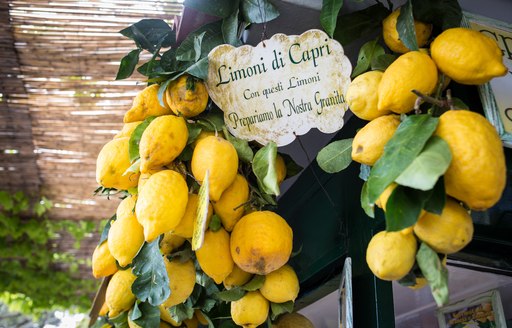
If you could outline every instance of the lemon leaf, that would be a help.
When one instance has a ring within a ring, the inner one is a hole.
[[[140,158],[139,150],[139,146],[140,140],[144,131],[149,125],[156,117],[152,116],[147,118],[141,123],[137,126],[130,137],[129,142],[129,158],[131,163],[132,163],[139,158]]]
[[[133,322],[141,327],[158,327],[160,320],[160,310],[158,306],[153,306],[147,302],[143,302],[139,304],[135,303],[132,314],[130,318]],[[134,310],[137,308],[137,312]]]
[[[192,250],[195,251],[201,248],[203,244],[207,218],[209,201],[209,171],[207,170],[201,186],[198,193],[198,203],[195,220],[194,221],[194,227],[192,239]]]
[[[252,23],[263,23],[271,21],[279,16],[279,12],[275,6],[271,2],[267,0],[242,0],[242,13],[245,21]]]
[[[417,42],[415,28],[414,24],[414,20],[411,0],[408,0],[400,9],[400,13],[397,19],[396,27],[399,37],[400,41],[409,49],[415,51],[419,50]]]
[[[385,71],[389,65],[391,65],[397,58],[397,56],[392,54],[382,54],[380,55],[372,58],[371,65],[371,69],[374,70]]]
[[[365,72],[369,69],[373,59],[379,57],[385,53],[384,48],[377,43],[377,39],[366,43],[362,46],[359,52],[358,59],[356,66],[353,71],[351,77],[354,78],[359,75]]]
[[[438,180],[432,191],[431,195],[425,203],[423,208],[427,211],[435,214],[440,215],[445,205],[446,200],[446,196],[443,177],[438,179]]]
[[[221,27],[222,23],[222,19],[214,22],[203,25],[196,30],[188,34],[186,38],[182,41],[180,45],[176,50],[176,59],[179,61],[188,61],[197,57],[196,51],[197,51],[196,41],[198,37],[201,38],[199,58],[207,58],[208,53],[217,46],[224,43]],[[201,37],[202,33],[205,35]]]
[[[391,194],[386,204],[386,210],[385,214],[386,220],[386,231],[399,231],[415,224],[427,199],[430,197],[431,191],[423,191],[398,185]]]
[[[242,139],[235,137],[224,127],[223,130],[224,135],[229,142],[233,145],[237,152],[239,158],[243,161],[247,163],[249,163],[253,160],[254,154],[254,153],[249,144],[247,140]]]
[[[204,80],[206,80],[208,75],[208,59],[209,58],[205,57],[199,60],[188,67],[186,70],[187,73],[197,78]]]
[[[229,0],[220,0],[209,2],[211,1],[193,0],[186,0],[183,5],[186,7],[192,8],[198,11],[203,12],[209,15],[224,18],[229,16],[233,11],[233,3]]]
[[[239,287],[234,287],[233,289],[221,291],[215,294],[215,297],[222,301],[227,302],[231,302],[236,301],[242,298],[246,293],[246,291]]]
[[[191,144],[196,140],[200,133],[201,133],[202,129],[198,124],[194,123],[186,122],[188,133],[187,145]]]
[[[176,40],[176,33],[164,20],[158,19],[143,19],[138,22],[133,24],[119,32],[123,35],[133,40],[140,47],[147,50],[153,54],[156,50],[157,44],[161,44],[162,47],[169,47],[174,45]]]
[[[265,276],[263,275],[255,275],[249,282],[242,286],[240,288],[246,291],[255,291],[261,288],[263,285],[265,281]]]
[[[425,144],[437,127],[438,122],[438,118],[435,118],[428,114],[418,115],[407,116],[404,120],[398,127],[395,133],[385,146],[383,154],[373,167],[367,180],[368,196],[367,200],[369,205],[374,204],[380,195],[390,183],[394,181],[410,164],[423,149]]]
[[[336,173],[341,171],[348,167],[352,161],[351,155],[353,138],[349,138],[351,139],[346,139],[335,141],[326,146],[320,150],[316,158],[317,162],[321,169],[328,173]]]
[[[448,272],[445,266],[443,265],[436,252],[426,244],[422,242],[416,255],[416,259],[419,267],[423,275],[427,280],[430,286],[434,298],[438,306],[440,307],[447,304],[449,300],[448,281]]]
[[[102,316],[103,317],[98,317],[94,324],[89,328],[99,328],[110,327],[110,325],[106,317]]]
[[[238,10],[239,4],[238,0],[231,6],[235,7],[234,11],[228,16],[223,18],[222,23],[222,30],[223,38],[225,43],[230,44],[236,47],[240,46],[241,42],[238,36],[238,27],[239,21],[238,23],[239,8]]]
[[[285,163],[286,169],[286,178],[289,178],[294,176],[301,172],[303,169],[303,167],[293,160],[293,159],[290,155],[282,153],[278,153],[283,159]]]
[[[129,174],[136,174],[140,172],[140,167],[141,161],[140,157],[127,169],[126,170],[123,174],[123,176],[125,176]]]
[[[413,268],[407,275],[397,281],[401,286],[408,287],[416,285],[416,276],[413,271],[415,269]]]
[[[445,173],[450,163],[452,158],[449,146],[442,138],[433,135],[427,142],[423,150],[412,162],[398,177],[395,181],[399,184],[405,186],[421,190],[429,190],[433,188],[439,177]]]
[[[189,307],[182,303],[171,307],[168,310],[173,320],[177,322],[181,322],[186,319],[190,319],[193,317],[194,313],[194,309],[191,307]]]
[[[454,27],[459,27],[462,19],[462,10],[457,0],[431,0],[427,1],[421,0],[412,0],[414,16],[420,21],[430,23],[437,27],[441,28],[443,30]]]
[[[157,96],[160,106],[165,107],[163,108],[167,107],[165,104],[164,99],[164,95],[167,89],[168,85],[181,74],[178,75],[178,76],[174,76],[174,77],[167,80],[160,85],[157,94]]]
[[[361,10],[346,15],[342,15],[337,19],[344,23],[342,24],[338,24],[334,33],[334,39],[338,40],[343,46],[345,46],[363,36],[381,29],[382,20],[390,14],[390,10],[385,7],[381,2]]]
[[[280,315],[286,313],[291,313],[293,310],[294,306],[294,302],[292,301],[287,301],[289,302],[279,303],[270,302],[271,318],[273,320],[274,320]]]
[[[320,22],[323,28],[332,39],[333,35],[336,26],[337,18],[343,4],[343,0],[322,0],[322,6],[320,14]]]
[[[360,167],[360,169],[359,178],[363,180],[363,181],[367,181],[371,170],[371,167],[365,164],[361,164]]]
[[[125,56],[121,59],[120,65],[115,79],[118,80],[125,79],[131,76],[139,60],[139,56],[142,50],[143,49],[136,49],[131,51]]]
[[[370,202],[369,198],[368,183],[366,180],[362,187],[360,199],[361,206],[365,212],[369,217],[374,218],[374,203]]]
[[[204,130],[212,132],[218,132],[223,131],[224,125],[224,121],[223,112],[219,110],[212,110],[206,115],[197,120],[197,124],[199,124]]]
[[[165,266],[164,261],[159,249],[159,240],[157,239],[150,243],[145,243],[137,255],[133,260],[133,266],[132,271],[137,277],[132,286],[132,292],[138,299],[144,302],[149,302],[152,306],[157,306],[163,303],[170,295],[169,280]]]
[[[263,192],[272,195],[278,196],[280,193],[279,185],[277,179],[276,159],[277,153],[277,146],[275,142],[271,141],[268,144],[257,151],[253,159],[252,166],[253,171],[257,179],[258,185]]]
[[[116,214],[115,214],[109,219],[108,219],[105,225],[101,234],[98,244],[99,247],[103,242],[107,240],[109,231],[112,223],[114,221],[117,219]]]
[[[128,312],[122,312],[122,313],[113,318],[109,318],[110,322],[113,324],[115,328],[129,328],[128,321],[127,323],[128,316]]]
[[[219,216],[215,214],[212,217],[209,225],[209,229],[214,232],[218,231],[222,226],[222,224]]]

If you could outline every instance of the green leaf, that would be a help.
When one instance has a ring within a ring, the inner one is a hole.
[[[201,126],[195,123],[191,123],[187,121],[186,122],[187,127],[188,131],[188,134],[187,145],[192,144],[196,139],[198,137],[202,130]]]
[[[402,286],[406,287],[410,287],[416,285],[416,276],[412,270],[407,274],[407,275],[397,281]]]
[[[163,303],[170,295],[169,280],[162,256],[159,249],[159,242],[157,238],[156,240],[150,243],[145,243],[137,255],[133,260],[132,264],[133,266],[132,271],[137,277],[132,286],[132,293],[140,300],[146,302],[154,306],[157,306]]]
[[[224,18],[222,22],[222,30],[223,38],[225,43],[230,44],[236,47],[240,46],[242,44],[238,36],[238,31],[239,1],[237,0],[234,5],[235,9],[230,16]]]
[[[401,174],[394,181],[401,185],[421,190],[429,190],[433,188],[439,177],[445,173],[450,163],[452,158],[449,146],[442,138],[433,135],[427,142],[423,150]]]
[[[443,265],[436,252],[426,244],[422,242],[416,255],[416,259],[423,275],[427,280],[430,286],[434,299],[439,307],[446,305],[449,301],[448,280],[448,272],[445,266]]]
[[[242,0],[242,14],[246,22],[253,23],[263,23],[271,21],[279,16],[279,12],[275,6],[271,2],[267,0]]]
[[[154,53],[158,47],[169,47],[174,45],[176,41],[175,31],[164,21],[159,19],[144,19],[120,31],[121,34],[135,41],[138,46],[152,53]]]
[[[368,181],[365,181],[365,182],[362,187],[360,199],[362,209],[363,209],[368,216],[374,218],[374,202],[370,202],[369,197]]]
[[[137,126],[130,137],[129,142],[129,158],[131,163],[132,163],[139,158],[140,158],[139,151],[139,146],[140,140],[144,131],[149,125],[156,117],[152,116],[147,118],[141,123]]]
[[[322,6],[320,14],[320,22],[323,28],[332,39],[334,31],[336,27],[337,18],[343,4],[343,0],[322,0]]]
[[[282,157],[285,163],[286,169],[286,178],[289,178],[294,176],[300,173],[303,169],[304,168],[297,163],[296,163],[290,155],[283,153],[278,153],[278,155]]]
[[[192,59],[196,62],[200,59],[201,53],[201,49],[202,39],[203,39],[206,32],[204,32],[196,36],[194,36],[194,47],[195,57]]]
[[[198,124],[202,126],[204,130],[212,132],[216,132],[223,131],[224,126],[224,121],[223,112],[219,110],[214,110],[216,111],[211,110],[206,116],[200,118],[197,122]]]
[[[426,201],[427,201],[431,193],[430,191],[423,191],[398,185],[391,194],[386,204],[386,210],[385,214],[386,218],[386,231],[399,231],[415,224],[418,219]]]
[[[463,102],[460,98],[452,97],[452,102],[455,109],[462,109],[469,110],[469,106]]]
[[[214,214],[211,218],[209,226],[208,225],[209,230],[213,231],[214,232],[219,230],[222,226],[221,220],[219,216],[216,214]]]
[[[251,163],[253,159],[254,155],[252,148],[249,145],[248,141],[235,137],[224,127],[223,132],[226,139],[227,140],[233,145],[237,152],[239,159],[247,163]]]
[[[157,96],[160,106],[165,107],[166,107],[164,100],[164,95],[168,86],[173,80],[174,79],[168,79],[160,85],[157,95]],[[178,77],[173,77],[176,78]]]
[[[118,80],[125,79],[131,76],[139,60],[139,56],[142,50],[143,49],[136,49],[131,51],[125,56],[121,59],[120,65],[115,79]]]
[[[140,167],[141,161],[140,157],[127,169],[126,170],[123,174],[123,176],[129,175],[132,174],[136,174],[140,172]]]
[[[137,71],[142,75],[146,76],[150,78],[156,77],[160,77],[161,74],[165,73],[165,71],[161,65],[161,60],[152,59],[137,68]]]
[[[443,177],[439,178],[432,191],[430,196],[423,206],[424,210],[441,216],[442,211],[444,208],[446,200],[446,195],[444,185],[444,181]]]
[[[445,30],[449,28],[459,27],[462,19],[462,10],[457,0],[431,0],[427,1],[421,0],[412,0],[414,17],[418,20],[426,23],[430,23],[437,27],[441,28],[441,30]]]
[[[360,169],[359,178],[363,180],[363,181],[367,181],[368,178],[370,174],[371,168],[371,167],[365,164],[361,164],[360,167]]]
[[[334,34],[334,38],[340,42],[344,46],[345,46],[364,35],[368,35],[369,33],[373,33],[377,30],[381,29],[382,20],[390,14],[390,10],[386,8],[381,2],[359,11],[337,17],[341,24],[337,24]]]
[[[231,302],[236,301],[242,298],[246,293],[247,292],[239,287],[235,287],[229,290],[227,290],[221,291],[215,294],[215,297],[222,301],[227,302]]]
[[[278,303],[270,302],[271,318],[273,320],[274,320],[280,315],[286,313],[291,313],[293,310],[294,306],[294,302],[292,301],[287,301],[289,302],[282,303]]]
[[[0,204],[3,208],[6,211],[10,211],[13,207],[14,205],[13,200],[10,194],[6,191],[0,191]]]
[[[186,306],[186,305],[182,303],[177,305],[176,305],[169,308],[168,310],[172,318],[177,322],[181,322],[185,320],[186,319],[191,319],[193,316],[194,312],[194,308]]]
[[[417,42],[415,29],[414,22],[411,0],[408,0],[400,9],[400,13],[397,19],[396,27],[399,37],[400,41],[409,49],[415,51],[419,50]]]
[[[108,319],[106,317],[102,316],[103,317],[98,317],[94,324],[89,328],[100,328],[109,327]]]
[[[204,57],[187,68],[185,72],[197,78],[204,80],[206,80],[208,75],[208,58]]]
[[[184,162],[189,161],[191,160],[193,153],[193,148],[189,145],[187,145],[177,159]]]
[[[139,302],[135,302],[132,309],[128,312],[128,318],[133,321],[142,317],[142,312],[139,307]]]
[[[158,306],[153,306],[147,302],[143,302],[137,305],[140,313],[136,318],[131,317],[132,321],[141,327],[145,327],[149,328],[154,327],[158,328],[160,321],[160,310]],[[135,313],[135,306],[134,311]]]
[[[385,71],[389,65],[390,65],[396,60],[397,56],[392,54],[383,54],[372,58],[371,67],[372,71],[373,70]]]
[[[195,53],[195,38],[204,33],[201,43],[201,54],[200,58],[205,58],[212,49],[217,46],[224,43],[224,40],[222,34],[222,19],[202,26],[188,35],[179,46],[176,51],[176,59],[180,61],[187,61],[192,58],[196,58]]]
[[[99,247],[103,242],[107,240],[109,231],[111,226],[112,221],[115,221],[117,218],[115,213],[110,219],[108,219],[103,230],[101,234],[98,244]]]
[[[198,193],[198,202],[196,214],[192,239],[192,250],[195,251],[201,248],[203,244],[207,218],[209,203],[209,171],[207,170],[201,186]]]
[[[277,146],[275,142],[271,141],[268,144],[257,151],[253,159],[252,166],[253,171],[258,181],[258,185],[264,193],[278,196],[280,193],[279,185],[277,179],[276,161],[277,151]]]
[[[359,52],[358,59],[356,66],[353,71],[351,77],[354,78],[359,75],[365,72],[369,69],[373,59],[384,54],[384,48],[377,43],[377,39],[366,43],[362,46]]]
[[[351,139],[346,139],[335,141],[326,146],[320,150],[316,158],[317,162],[321,169],[328,173],[336,173],[341,171],[348,167],[352,161],[351,155],[353,138],[349,138]]]
[[[128,322],[127,320],[128,316],[128,312],[123,312],[117,316],[113,318],[109,318],[110,322],[113,324],[115,328],[129,328]]]
[[[254,275],[254,276],[249,282],[239,288],[243,289],[241,290],[250,291],[255,291],[261,288],[263,285],[265,281],[265,276],[263,275]]]
[[[183,3],[185,7],[189,7],[201,12],[205,13],[209,15],[224,18],[230,16],[234,10],[239,7],[233,4],[232,0],[218,0],[214,1],[194,0],[187,0]]]
[[[423,148],[425,144],[437,127],[438,122],[438,118],[431,117],[428,113],[421,115],[417,115],[407,116],[404,120],[398,127],[395,133],[386,145],[383,154],[373,167],[367,182],[368,186],[368,201],[373,204],[390,183],[394,181],[410,164]]]

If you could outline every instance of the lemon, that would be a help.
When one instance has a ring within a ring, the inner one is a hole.
[[[377,106],[378,102],[378,88],[384,72],[376,71],[369,71],[358,76],[351,82],[347,90],[346,99],[350,109],[356,116],[364,120],[372,120],[376,118],[390,113],[390,111],[379,111]]]
[[[385,211],[387,202],[393,191],[397,186],[397,184],[393,182],[383,191],[375,203],[377,206],[381,208]]]
[[[253,274],[246,272],[241,269],[235,264],[231,273],[224,279],[223,283],[226,289],[230,289],[234,287],[241,286],[245,284],[250,281],[253,276]]]
[[[216,136],[224,139],[224,135],[223,132],[217,132],[217,133],[213,131],[202,130],[191,145],[194,149],[198,142],[205,138],[209,136]]]
[[[173,113],[169,109],[161,106],[158,100],[158,95],[159,85],[154,84],[147,87],[143,90],[137,94],[133,101],[132,107],[129,111],[125,113],[124,118],[124,123],[128,123],[138,121],[142,121],[146,118],[152,116],[159,116]]]
[[[260,289],[261,294],[268,300],[275,303],[282,303],[290,301],[295,301],[299,292],[299,280],[294,270],[291,266],[286,264],[280,268],[266,275],[264,283]]]
[[[98,155],[96,166],[96,181],[102,186],[106,188],[113,188],[121,190],[126,190],[137,186],[139,174],[131,173],[124,175],[125,171],[131,166],[129,158],[128,148],[129,138],[125,138],[114,139],[105,144]]]
[[[466,110],[450,110],[440,116],[436,134],[447,142],[452,154],[452,160],[444,176],[445,188],[447,194],[467,204],[472,210],[484,210],[491,207],[498,202],[506,184],[506,166],[503,148],[500,138],[495,129],[482,115]]]
[[[366,255],[367,264],[374,275],[383,280],[398,280],[405,276],[412,268],[415,262],[415,258],[417,247],[417,241],[409,228],[405,231],[392,232],[382,231],[373,236],[368,245]]]
[[[122,129],[119,133],[114,136],[114,139],[119,138],[126,137],[130,138],[132,134],[137,127],[138,125],[142,123],[142,121],[136,121],[134,122],[126,123],[124,124]]]
[[[181,325],[181,323],[176,322],[171,316],[169,312],[164,306],[163,304],[159,306],[160,314],[160,319],[165,322],[175,327],[180,327]]]
[[[151,169],[167,165],[174,161],[180,154],[186,146],[188,137],[188,131],[184,118],[172,115],[164,115],[156,118],[150,123],[142,135],[139,145],[139,150],[141,161],[140,169],[142,173],[146,172]]]
[[[277,153],[275,165],[277,176],[277,180],[279,186],[285,179],[287,174],[287,169],[286,164],[283,157]]]
[[[413,109],[417,97],[411,90],[416,90],[424,94],[430,94],[435,90],[438,78],[438,71],[436,66],[429,56],[418,51],[410,51],[400,56],[385,70],[378,88],[378,110],[383,111],[391,111],[395,113],[406,113]]]
[[[202,270],[218,284],[219,284],[233,271],[234,263],[230,251],[230,234],[222,228],[214,232],[210,230],[205,232],[204,241],[202,247],[197,250],[196,253],[197,260]]]
[[[231,231],[235,225],[244,213],[244,205],[249,199],[249,186],[247,180],[242,175],[238,174],[233,182],[222,194],[222,195],[218,201],[213,203],[213,208],[215,212],[220,218],[224,227],[227,231]]]
[[[352,143],[352,151],[351,155],[353,160],[357,162],[371,166],[373,166],[378,159],[382,156],[386,144],[394,134],[400,123],[400,118],[396,115],[386,115],[377,118],[368,123],[360,130],[356,134]]]
[[[278,319],[272,327],[273,328],[314,328],[313,324],[308,318],[303,315],[299,313],[294,312],[292,313],[287,313],[279,317]]]
[[[164,262],[169,279],[170,295],[167,300],[163,304],[165,308],[167,308],[185,302],[190,295],[191,295],[195,285],[195,281],[196,273],[194,264],[192,260],[181,262],[176,259],[170,261],[164,256]]]
[[[201,184],[208,170],[209,174],[209,192],[210,200],[214,201],[218,201],[225,189],[231,185],[236,178],[238,167],[238,156],[236,150],[232,144],[228,141],[219,137],[209,136],[199,141],[194,150],[191,162],[191,168],[194,176]]]
[[[236,324],[245,328],[255,328],[265,322],[268,316],[269,310],[269,301],[263,297],[259,291],[251,291],[246,294],[239,300],[231,302],[231,317]]]
[[[185,212],[188,199],[188,188],[185,179],[178,173],[172,170],[164,170],[154,174],[149,178],[144,187],[139,194],[136,207],[136,216],[144,229],[144,234],[146,242],[151,242],[161,234],[170,231],[178,225]]]
[[[181,218],[180,222],[173,230],[173,234],[189,239],[192,238],[195,222],[199,199],[198,195],[193,193],[188,195],[188,200],[184,216]],[[207,219],[206,226],[208,226],[211,219],[213,213],[213,209],[211,204],[209,204],[208,207]]]
[[[102,244],[96,247],[93,253],[92,260],[92,270],[94,278],[98,278],[113,275],[117,270],[117,266],[114,258],[109,250],[107,242],[103,242]]]
[[[208,94],[205,86],[203,82],[189,75],[185,74],[170,83],[165,94],[165,99],[168,105],[174,113],[188,118],[189,117],[197,116],[205,110],[208,102]]]
[[[98,313],[98,317],[105,316],[108,314],[108,305],[104,302]]]
[[[270,211],[256,211],[242,217],[232,230],[230,249],[234,262],[244,271],[257,274],[264,275],[278,269],[287,262],[292,252],[293,234],[292,230],[288,224],[282,217],[275,213]]]
[[[441,215],[427,212],[421,216],[414,226],[414,232],[418,238],[426,243],[434,250],[439,253],[450,254],[457,252],[463,248],[471,241],[474,229],[472,219],[466,210],[455,201],[451,199],[447,199]]]
[[[186,239],[180,236],[176,235],[171,232],[165,232],[164,236],[160,242],[160,249],[162,254],[167,255],[171,254],[172,252],[181,246],[185,243]]]
[[[136,278],[129,268],[128,270],[119,270],[113,275],[106,289],[105,300],[109,309],[109,317],[111,318],[115,317],[121,313],[130,309],[136,300],[135,295],[131,292],[131,287]]]
[[[486,83],[492,78],[505,75],[507,72],[507,68],[503,63],[503,55],[495,40],[477,31],[465,28],[452,28],[444,31],[431,43],[431,52],[432,58],[440,70],[456,82],[463,84],[469,84],[473,85]]]
[[[199,323],[198,319],[194,316],[190,319],[187,319],[183,320],[187,328],[197,328],[199,324]]]
[[[428,285],[428,281],[423,277],[416,277],[415,280],[415,284],[411,286],[406,286],[409,288],[413,290],[417,290],[421,289],[427,285]]]
[[[136,217],[134,213],[135,203],[136,205],[136,197],[131,196],[124,199],[119,205],[116,214],[117,219],[112,223],[109,231],[107,240],[108,246],[114,258],[118,261],[120,266],[124,267],[131,263],[133,259],[137,254],[143,245],[144,239],[143,229]]]
[[[159,168],[154,168],[149,170],[145,172],[140,174],[137,189],[138,187],[138,193],[140,193],[143,187],[151,175],[166,169],[165,167],[157,167]]]
[[[400,9],[397,9],[384,19],[382,23],[383,31],[383,37],[384,41],[389,48],[393,51],[399,53],[405,53],[411,51],[403,43],[400,39],[398,32],[396,28],[397,20],[400,13]],[[427,24],[416,20],[414,20],[414,25],[417,43],[419,47],[423,47],[427,42],[431,34],[433,28],[431,24]]]
[[[208,325],[208,322],[203,314],[200,309],[195,309],[194,312],[195,317],[197,318],[199,323],[203,325]]]

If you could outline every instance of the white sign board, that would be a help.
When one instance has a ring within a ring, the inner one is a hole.
[[[343,127],[343,117],[348,108],[345,99],[345,94],[350,82],[351,65],[340,44],[321,30],[309,30],[299,36],[289,36],[282,34],[277,34],[254,47],[246,45],[236,48],[230,45],[221,45],[213,49],[208,56],[209,63],[208,76],[206,83],[210,97],[224,112],[225,123],[231,133],[237,137],[247,140],[254,140],[262,144],[274,141],[280,147],[292,142],[296,136],[305,134],[312,128],[316,128],[325,133],[334,133]]]

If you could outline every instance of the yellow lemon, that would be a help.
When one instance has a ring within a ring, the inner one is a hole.
[[[250,281],[253,276],[253,274],[246,272],[241,269],[235,264],[231,273],[224,279],[223,283],[226,289],[230,289],[234,287],[241,286],[245,284]]]
[[[502,76],[507,73],[507,68],[503,63],[502,53],[495,40],[477,31],[465,28],[452,28],[444,31],[431,43],[431,52],[432,58],[441,71],[455,81],[462,84],[483,84],[495,77]]]
[[[292,252],[293,234],[292,230],[288,224],[282,217],[275,213],[270,211],[257,211],[246,215],[241,218],[232,231],[230,249],[234,262],[244,271],[257,274],[264,275],[276,270],[285,264],[288,260]]]
[[[411,286],[406,286],[409,288],[413,290],[417,290],[421,289],[426,286],[428,285],[428,281],[423,277],[416,277],[415,280],[415,284]]]
[[[103,242],[102,244],[96,247],[93,253],[92,260],[92,270],[94,278],[98,278],[113,275],[117,270],[117,266],[114,258],[109,250],[107,242]]]
[[[426,243],[438,253],[451,254],[459,251],[467,245],[472,239],[474,229],[472,219],[466,210],[455,201],[451,199],[447,199],[441,215],[427,212],[421,216],[414,226],[414,232],[418,238]]]
[[[214,232],[210,230],[205,232],[204,241],[202,247],[197,250],[196,253],[197,260],[202,270],[218,284],[219,284],[233,271],[234,263],[230,251],[230,234],[222,228]]]
[[[378,102],[378,88],[384,72],[376,71],[369,71],[358,76],[351,82],[347,90],[346,99],[350,109],[356,116],[364,120],[373,120],[379,117],[390,113],[390,111],[379,111],[377,106]]]
[[[154,168],[149,170],[146,172],[140,174],[137,189],[138,187],[138,193],[140,193],[143,187],[151,175],[166,169],[165,167],[157,167],[159,168]]]
[[[410,51],[400,56],[385,70],[378,88],[378,110],[383,111],[391,111],[395,113],[407,113],[413,109],[417,97],[411,90],[416,90],[424,94],[430,94],[435,91],[438,78],[438,71],[436,66],[429,56],[418,51]]]
[[[186,208],[184,216],[181,219],[179,224],[174,228],[172,233],[179,236],[186,238],[192,238],[195,223],[197,208],[198,208],[199,198],[197,194],[189,194]],[[209,204],[208,207],[207,219],[206,226],[208,226],[213,212],[212,204]]]
[[[194,149],[198,142],[205,138],[209,136],[217,136],[221,138],[224,138],[224,134],[221,132],[217,132],[217,134],[213,131],[202,130],[191,145],[192,145],[192,149],[193,147]]]
[[[186,239],[180,236],[176,235],[171,232],[165,232],[164,236],[160,242],[160,249],[162,254],[167,255],[171,254],[172,252],[181,246],[185,243]]]
[[[233,182],[222,194],[222,195],[218,201],[213,203],[213,208],[215,212],[220,218],[224,227],[227,231],[231,231],[235,225],[244,213],[244,205],[249,199],[249,186],[247,180],[242,175],[238,174]]]
[[[372,237],[367,248],[366,257],[367,264],[374,275],[383,280],[398,280],[405,276],[412,268],[415,262],[415,258],[417,247],[417,242],[411,231],[405,233],[400,231],[392,232],[381,231]]]
[[[352,143],[352,151],[351,155],[353,160],[357,162],[371,166],[373,166],[377,160],[381,157],[384,151],[384,147],[394,134],[400,123],[400,118],[396,115],[385,115],[377,118],[368,123],[360,130],[356,134]]]
[[[397,184],[393,182],[384,190],[375,203],[378,207],[383,209],[385,212],[387,202],[393,191],[397,186]]]
[[[198,319],[194,316],[190,319],[187,319],[183,320],[187,328],[197,328],[199,324],[199,323]]]
[[[196,116],[203,112],[206,108],[208,101],[208,94],[205,86],[203,82],[189,75],[186,74],[181,76],[177,79],[171,82],[167,88],[165,95],[165,99],[168,105],[174,113],[188,118]]]
[[[175,327],[180,327],[181,325],[181,323],[177,322],[173,319],[172,318],[169,312],[164,306],[163,304],[159,306],[160,314],[160,319],[165,322]]]
[[[185,212],[186,207],[188,200],[188,188],[185,179],[178,173],[172,170],[164,170],[154,174],[149,178],[144,187],[139,194],[136,207],[136,215],[144,230],[144,234],[146,242],[151,242],[161,234],[170,231],[178,225]]]
[[[108,305],[104,302],[98,313],[98,316],[106,316],[108,313]]]
[[[396,28],[397,20],[400,13],[400,9],[397,9],[384,19],[382,23],[383,29],[383,37],[384,41],[389,48],[393,51],[399,53],[405,53],[411,51],[403,43],[400,39],[398,32]],[[416,20],[414,20],[414,25],[417,43],[419,47],[423,47],[427,42],[431,34],[433,28],[431,24],[427,24]]]
[[[171,115],[164,115],[156,118],[150,123],[142,135],[139,146],[139,150],[141,161],[140,169],[142,173],[146,172],[151,169],[167,165],[174,161],[175,158],[178,157],[185,147],[188,139],[188,131],[184,118]]]
[[[191,295],[195,285],[195,281],[196,273],[194,264],[192,260],[189,260],[185,262],[181,262],[174,258],[171,262],[164,256],[164,261],[167,273],[170,281],[169,285],[171,293],[167,300],[162,304],[167,308],[185,302],[190,295]]]
[[[201,311],[202,310],[196,309],[195,308],[194,313],[195,317],[197,318],[199,323],[203,325],[208,325],[208,322]]]
[[[500,198],[506,184],[506,166],[504,152],[500,138],[495,129],[482,115],[466,110],[450,110],[440,116],[438,126],[435,134],[445,140],[449,145],[452,155],[452,160],[444,176],[445,188],[447,194],[467,204],[473,210],[484,210],[496,204]]]
[[[277,181],[279,185],[283,182],[286,177],[287,173],[287,169],[286,164],[283,157],[278,154],[277,153],[275,165],[277,176]]]
[[[127,270],[119,270],[113,275],[106,289],[105,301],[109,309],[109,317],[111,318],[115,317],[121,313],[130,309],[136,300],[135,295],[131,292],[131,287],[136,278],[136,276],[132,273],[131,268]]]
[[[308,318],[303,315],[299,313],[293,312],[295,313],[288,313],[281,315],[272,327],[273,328],[314,328],[313,324]]]
[[[255,328],[265,322],[268,316],[269,310],[269,301],[263,297],[259,291],[253,291],[247,293],[239,300],[231,302],[231,317],[236,324],[245,328]]]
[[[126,137],[114,139],[105,144],[98,155],[96,166],[96,181],[102,186],[106,188],[113,188],[121,190],[126,190],[137,186],[139,174],[132,173],[124,174],[127,169],[131,166],[129,158],[128,148],[129,138]]]
[[[120,266],[124,267],[131,263],[133,259],[138,253],[144,242],[144,236],[142,227],[135,216],[134,211],[136,201],[136,197],[131,196],[124,199],[119,205],[116,214],[117,219],[112,223],[108,235],[107,244],[114,258],[118,261]]]
[[[264,283],[260,289],[261,294],[268,300],[275,303],[282,303],[290,301],[295,301],[299,292],[299,280],[294,270],[291,266],[286,264],[280,268],[266,275]]]
[[[136,121],[134,122],[126,123],[124,124],[122,129],[119,133],[114,136],[114,139],[119,138],[127,137],[130,138],[133,132],[138,126],[138,125],[142,123],[142,121]]]
[[[152,116],[158,116],[170,114],[172,113],[170,109],[161,106],[158,100],[158,95],[159,85],[155,84],[147,87],[143,90],[137,94],[133,101],[132,107],[129,111],[125,113],[124,118],[124,123],[128,123],[138,121],[142,121],[146,118]]]
[[[210,136],[201,140],[196,146],[194,150],[191,162],[191,168],[194,176],[201,184],[208,170],[209,172],[209,192],[210,200],[214,201],[218,201],[225,189],[231,185],[236,177],[238,169],[238,156],[236,150],[232,144],[228,141],[218,137]]]

